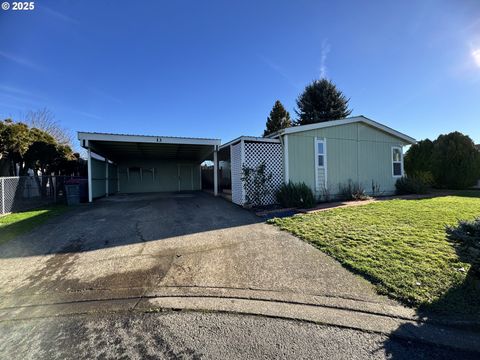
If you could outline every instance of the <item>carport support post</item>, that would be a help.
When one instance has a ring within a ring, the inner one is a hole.
[[[109,177],[108,160],[109,159],[105,158],[105,196],[108,197],[109,195]]]
[[[217,146],[215,146],[213,161],[214,163],[214,196],[218,196],[218,159]]]
[[[91,151],[89,147],[88,150],[88,174],[88,201],[91,203],[93,201],[92,182],[92,164]]]

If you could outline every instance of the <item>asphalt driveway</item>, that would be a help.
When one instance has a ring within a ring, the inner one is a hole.
[[[203,193],[187,194],[122,195],[106,198],[67,213],[27,234],[0,246],[0,293],[3,299],[30,301],[36,296],[42,299],[53,297],[59,301],[64,296],[83,298],[96,291],[121,291],[125,294],[140,293],[157,288],[174,287],[270,290],[305,294],[316,294],[391,303],[388,299],[378,296],[368,282],[348,272],[335,261],[309,245],[286,233],[263,223],[250,212],[219,198]]]
[[[445,354],[436,348],[437,344],[453,348],[453,353],[465,355],[464,350],[480,351],[477,332],[471,333],[418,319],[415,311],[377,294],[370,283],[346,270],[336,261],[299,239],[263,222],[253,214],[222,199],[204,193],[115,196],[74,209],[49,221],[32,232],[0,245],[0,337],[7,340],[0,347],[2,357],[38,358],[91,357],[119,357],[143,358],[146,354],[155,354],[154,358],[226,358],[245,358],[245,347],[258,354],[262,351],[284,358],[303,356],[299,349],[303,349],[314,358],[329,358],[340,349],[351,358],[370,358],[379,346],[384,349],[376,357],[383,358],[390,354],[402,359],[404,346],[396,340],[427,343],[431,345],[416,344],[415,351]],[[135,333],[134,342],[116,335],[117,331],[123,334]],[[194,320],[196,325],[186,332],[186,324]],[[174,310],[176,315],[161,316],[167,310]],[[294,346],[285,351],[283,339]],[[303,333],[319,342],[306,342]],[[233,348],[231,339],[244,339]],[[249,315],[260,315],[262,320],[250,320]],[[290,326],[291,320],[303,320]],[[331,340],[322,345],[325,336]],[[274,337],[271,329],[277,329]]]

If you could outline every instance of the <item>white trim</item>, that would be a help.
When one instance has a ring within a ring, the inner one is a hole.
[[[229,146],[235,145],[237,143],[243,140],[244,141],[254,142],[273,143],[280,143],[280,139],[265,138],[261,137],[245,136],[241,136],[239,137],[234,139],[224,144],[220,145],[219,150],[221,150]]]
[[[244,176],[243,175],[243,171],[242,173],[244,162],[245,164],[245,146],[244,139],[241,139],[240,142],[240,177]],[[246,197],[244,184],[242,180],[241,182],[241,196],[242,206],[244,205],[246,201]]]
[[[214,176],[214,196],[218,196],[218,151],[216,147],[213,154],[214,170],[213,168]]]
[[[283,138],[284,146],[284,170],[285,182],[287,185],[290,180],[289,175],[289,156],[288,141],[288,137],[286,134]]]
[[[136,135],[114,134],[82,132],[78,132],[78,140],[101,141],[124,142],[149,143],[181,144],[196,145],[220,145],[221,141],[220,139],[212,139],[194,138],[178,137],[158,136]]]
[[[397,178],[401,178],[404,174],[404,165],[403,152],[403,148],[400,146],[392,146],[391,149],[391,161],[392,173],[392,177]],[[393,159],[393,155],[394,149],[398,149],[400,150],[401,158],[400,162],[401,166],[401,175],[395,175],[394,172],[394,163],[398,163],[398,161],[394,161]]]
[[[93,200],[92,178],[92,162],[91,151],[89,147],[87,151],[88,157],[87,161],[88,161],[87,165],[88,169],[87,168],[88,175],[87,173],[88,179],[88,201],[91,203]]]
[[[314,155],[315,183],[315,190],[318,192],[322,190],[319,186],[318,181],[318,170],[319,168],[324,169],[324,186],[326,189],[327,185],[327,176],[328,172],[327,159],[327,139],[325,138],[319,138],[315,137],[314,140],[314,151],[315,157]],[[318,146],[319,142],[323,144],[323,166],[319,166],[318,163],[318,156],[320,155],[318,152]]]
[[[291,127],[283,129],[276,133],[271,135],[271,137],[277,137],[283,135],[306,131],[337,126],[360,122],[364,123],[380,130],[405,141],[406,143],[411,144],[415,144],[416,140],[409,136],[395,130],[387,126],[362,116],[355,117],[312,124],[296,126]]]

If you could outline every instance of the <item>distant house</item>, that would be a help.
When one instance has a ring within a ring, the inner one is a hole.
[[[275,191],[285,182],[302,182],[310,187],[320,201],[327,193],[332,199],[340,195],[340,187],[349,183],[357,184],[371,194],[386,195],[395,193],[395,181],[404,175],[403,164],[403,147],[415,143],[415,139],[398,131],[363,116],[358,116],[344,119],[287,128],[265,138],[248,136],[242,136],[224,144],[218,139],[183,138],[79,132],[78,136],[82,146],[88,150],[89,200],[115,193],[132,193],[200,190],[207,187],[217,194],[223,191],[231,196],[232,202],[244,206],[246,201],[248,189],[241,172],[245,167],[254,168],[263,163],[270,174],[269,193],[264,199],[265,204],[275,203]],[[213,181],[202,183],[202,163],[207,160],[213,162]],[[94,154],[102,156],[96,158]]]

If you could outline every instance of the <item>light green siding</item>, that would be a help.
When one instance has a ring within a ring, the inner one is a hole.
[[[122,163],[119,164],[120,193],[158,192],[184,191],[201,190],[200,164],[192,163],[175,162],[163,161],[152,161],[142,160]]]
[[[400,139],[363,123],[353,123],[342,125],[290,134],[288,135],[288,166],[289,180],[293,182],[304,182],[316,192],[317,196],[321,196],[321,190],[315,183],[316,160],[315,155],[315,138],[326,138],[327,187],[330,194],[334,196],[339,194],[339,184],[347,184],[349,180],[360,183],[369,194],[372,190],[372,182],[379,186],[380,192],[384,194],[392,194],[395,190],[395,182],[397,178],[393,177],[392,170],[391,150],[392,146],[402,146],[406,144]]]
[[[105,162],[92,158],[91,171],[92,169],[92,194],[93,198],[97,198],[105,195],[105,177],[106,173],[105,166]]]
[[[105,196],[106,190],[106,165],[105,161],[92,158],[92,197],[95,198]],[[109,194],[117,193],[117,165],[109,163],[108,167],[109,175]]]

